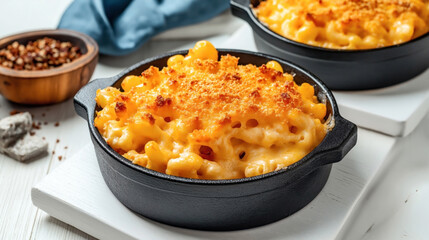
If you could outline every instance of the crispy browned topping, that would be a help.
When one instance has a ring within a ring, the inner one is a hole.
[[[375,48],[399,44],[421,36],[429,31],[429,0],[299,0],[264,0],[255,10],[259,19],[266,24],[274,31],[288,38],[311,45],[330,48],[361,49]]]
[[[373,20],[383,21],[390,17],[397,17],[403,13],[412,12],[419,12],[424,1],[408,0],[330,0],[306,1],[298,1],[294,3],[286,0],[291,5],[301,6],[302,10],[301,11],[305,14],[306,18],[315,22],[319,26],[324,26],[327,20],[335,19],[345,24],[355,21],[359,22],[370,19]],[[260,7],[266,4],[262,2]]]
[[[176,55],[169,58],[166,66],[161,70],[155,67],[150,67],[139,76],[131,75],[124,78],[119,89],[112,87],[97,90],[95,102],[102,108],[94,120],[94,124],[108,144],[120,154],[134,163],[154,170],[182,177],[210,179],[227,179],[254,176],[284,168],[297,161],[317,145],[326,134],[326,126],[324,122],[326,111],[326,105],[318,102],[314,87],[307,82],[297,86],[291,74],[283,72],[282,66],[277,61],[269,61],[267,65],[257,66],[251,64],[238,66],[239,58],[228,55],[219,56],[215,48],[206,40],[197,43],[187,56]],[[302,135],[290,133],[290,126],[296,126],[294,131]]]
[[[152,114],[148,113],[144,113],[146,114],[144,115],[148,120],[150,124],[154,124],[155,123],[155,119]]]
[[[291,108],[299,108],[301,104],[301,98],[291,75],[282,73],[263,65],[259,67],[252,65],[238,65],[238,58],[228,55],[222,57],[220,61],[204,60],[197,59],[191,64],[174,69],[166,68],[160,71],[152,66],[142,73],[147,82],[160,82],[160,85],[141,94],[132,90],[127,93],[128,97],[139,104],[139,108],[163,117],[168,117],[172,119],[181,118],[191,124],[198,126],[203,129],[218,124],[224,124],[249,118],[254,118],[262,121],[275,118],[283,122],[287,113]],[[124,109],[119,101],[115,109]],[[201,124],[208,124],[202,127]]]
[[[125,111],[127,108],[126,109],[126,104],[123,102],[116,102],[115,111],[117,113]]]
[[[219,124],[223,125],[231,123],[231,117],[228,115],[226,116],[218,122],[221,123]]]
[[[335,12],[336,14],[335,18],[339,19],[342,23],[348,23],[354,21],[361,21],[365,19],[385,20],[388,16],[392,14],[397,16],[403,13],[408,12],[415,11],[417,2],[413,0],[352,0],[354,1],[346,0],[338,0],[332,3],[338,6],[339,10]],[[328,5],[321,1],[321,6],[325,6],[327,7],[317,10],[313,10],[316,17],[321,15],[319,14],[328,14],[332,16],[333,12],[327,8]]]
[[[159,94],[156,98],[155,102],[158,107],[161,107],[165,105],[165,104],[170,105],[172,101],[171,98],[167,98],[165,99],[160,95]]]
[[[251,92],[251,96],[254,97],[260,97],[260,95],[258,90],[254,90],[256,91]]]

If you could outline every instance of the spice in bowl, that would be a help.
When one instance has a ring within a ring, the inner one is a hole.
[[[82,55],[80,48],[77,46],[73,46],[71,42],[62,42],[58,40],[46,37],[34,41],[30,41],[25,45],[16,41],[4,48],[0,50],[0,65],[4,67],[16,70],[43,70],[55,68],[71,62],[78,58]]]

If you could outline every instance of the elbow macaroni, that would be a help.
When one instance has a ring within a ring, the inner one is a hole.
[[[371,0],[359,1],[337,0],[268,0],[261,2],[259,6],[254,9],[257,17],[273,31],[285,37],[303,43],[326,48],[343,49],[367,49],[383,47],[403,43],[427,33],[429,29],[429,0]]]
[[[160,172],[181,177],[203,179],[229,179],[255,176],[284,168],[299,160],[320,143],[326,134],[327,128],[325,122],[326,106],[318,101],[312,86],[306,83],[299,86],[293,81],[293,76],[283,72],[281,65],[273,60],[259,67],[252,65],[238,65],[239,59],[229,55],[218,57],[218,52],[209,41],[201,41],[185,56],[177,55],[169,58],[166,66],[161,70],[152,66],[143,72],[141,76],[127,76],[122,83],[122,91],[112,87],[97,90],[96,101],[101,110],[97,112],[94,124],[107,142],[113,149],[134,163]]]

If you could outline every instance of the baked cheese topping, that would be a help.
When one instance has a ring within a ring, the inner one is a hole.
[[[298,0],[268,0],[261,2],[259,6],[254,9],[257,17],[273,31],[287,38],[303,43],[326,48],[343,49],[365,49],[378,48],[403,43],[427,33],[429,29],[429,0],[423,0]]]
[[[254,176],[281,169],[299,160],[319,144],[326,134],[326,125],[324,121],[326,113],[326,106],[318,101],[312,86],[306,83],[299,86],[294,82],[292,74],[284,73],[279,63],[271,61],[261,66],[249,65],[239,65],[239,58],[229,55],[221,56],[219,61],[217,51],[208,41],[200,41],[186,56],[178,55],[171,57],[164,68],[150,67],[139,76],[127,76],[122,83],[122,90],[111,87],[97,91],[96,102],[101,108],[95,119],[95,125],[110,146],[126,158],[141,166],[161,172],[182,177],[204,179],[230,179]]]

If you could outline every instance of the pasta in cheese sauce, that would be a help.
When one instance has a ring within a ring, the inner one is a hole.
[[[403,43],[423,35],[429,31],[429,0],[359,0],[355,1],[345,0],[267,0],[261,2],[259,6],[254,9],[257,17],[273,31],[287,38],[303,43],[326,48],[341,49],[367,49],[383,47]]]
[[[239,58],[229,55],[221,56],[219,61],[217,51],[210,42],[200,40],[186,56],[178,55],[170,57],[165,68],[160,69],[151,66],[139,76],[127,76],[121,84],[122,90],[112,87],[97,90],[96,101],[100,108],[94,121],[96,127],[107,142],[113,149],[135,164],[164,173],[187,178],[208,179],[231,179],[255,176],[284,168],[298,161],[318,145],[326,134],[327,128],[325,123],[326,107],[324,103],[319,103],[311,85],[306,83],[299,86],[294,82],[292,74],[284,73],[279,62],[271,61],[262,66],[248,65],[238,65]]]

